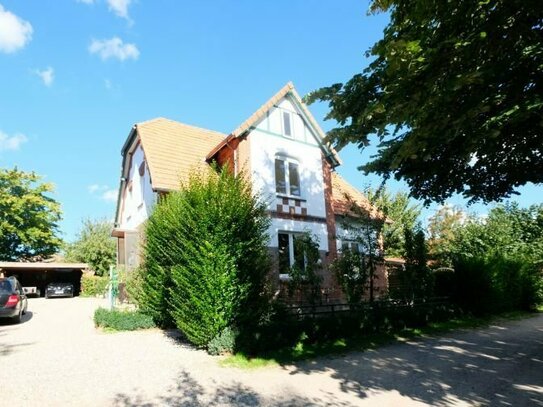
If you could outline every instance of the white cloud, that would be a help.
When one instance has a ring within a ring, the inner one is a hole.
[[[109,202],[117,202],[118,192],[116,189],[109,189],[102,193],[101,198],[106,201]]]
[[[42,70],[36,69],[35,74],[39,76],[42,80],[45,86],[51,86],[54,80],[54,69],[51,67],[46,68],[48,69]]]
[[[4,132],[0,131],[0,151],[14,151],[19,149],[22,144],[28,141],[27,137],[23,134],[18,133],[12,136],[10,136]]]
[[[110,39],[100,40],[92,40],[89,50],[90,54],[97,54],[104,60],[112,58],[116,58],[122,61],[129,59],[138,59],[139,55],[139,51],[135,44],[125,44],[119,37],[114,37]]]
[[[130,20],[129,16],[128,15],[128,8],[131,2],[131,0],[107,0],[109,10],[113,12],[118,16],[125,19]]]
[[[106,89],[110,90],[111,89],[113,88],[113,84],[112,83],[109,79],[105,79],[104,82]]]
[[[89,191],[89,193],[93,194],[103,188],[101,186],[97,184],[91,184],[93,185],[89,185],[87,188]]]
[[[109,202],[117,202],[118,191],[117,189],[113,189],[106,185],[92,184],[87,187],[88,192],[92,195],[99,194],[100,199]]]
[[[11,53],[23,48],[32,38],[33,29],[30,23],[24,20],[12,13],[4,9],[2,5],[0,5],[0,52]]]
[[[89,4],[88,5],[94,4],[94,0],[75,0],[79,3]]]

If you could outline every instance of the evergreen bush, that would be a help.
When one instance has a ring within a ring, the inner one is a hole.
[[[264,204],[253,194],[244,174],[233,176],[227,168],[216,173],[192,173],[179,192],[174,192],[163,198],[157,205],[147,224],[143,266],[144,270],[142,296],[139,307],[161,325],[173,322],[193,344],[206,348],[209,343],[228,327],[244,332],[254,329],[267,305],[265,281],[269,271],[269,260],[267,247],[269,219]]]
[[[463,257],[456,259],[455,266],[455,300],[463,310],[478,315],[518,310],[533,310],[543,299],[543,284],[541,268],[536,265],[529,263],[525,258],[512,256],[506,257],[496,253],[487,256]]]
[[[130,311],[108,310],[103,308],[99,308],[95,311],[94,318],[95,324],[97,327],[108,328],[121,331],[125,330],[132,331],[130,330],[147,329],[154,327],[155,325],[151,317],[140,312]]]
[[[237,335],[235,331],[229,327],[226,327],[223,331],[210,341],[207,348],[208,352],[212,355],[220,355],[226,353],[233,353],[236,346],[236,339]]]

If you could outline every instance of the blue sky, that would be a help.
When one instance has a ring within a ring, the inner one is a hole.
[[[388,19],[386,15],[367,16],[368,1],[277,0],[273,1],[229,0],[204,1],[198,0],[0,0],[0,167],[14,167],[41,174],[56,186],[55,198],[62,204],[64,215],[61,228],[65,238],[72,241],[84,218],[113,218],[120,168],[120,150],[133,124],[159,116],[224,132],[231,131],[288,81],[293,81],[299,93],[304,94],[319,87],[346,80],[366,66],[365,51],[380,37]],[[346,148],[341,154],[345,164],[338,171],[357,187],[379,184],[378,178],[365,176],[355,169],[368,157],[353,148]],[[524,205],[541,201],[543,188],[531,186],[523,189],[519,201]],[[326,131],[334,124],[322,121],[328,107],[314,104],[310,109]],[[393,190],[406,189],[400,182],[390,184]],[[488,210],[480,204],[472,208],[480,213]],[[425,217],[434,210],[434,206],[424,211]],[[451,203],[461,203],[456,197]]]

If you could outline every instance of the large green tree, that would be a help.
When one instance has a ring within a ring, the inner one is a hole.
[[[62,242],[58,235],[59,233],[58,223],[61,219],[61,211],[59,203],[48,195],[54,191],[53,184],[42,182],[40,176],[33,172],[26,172],[15,169],[0,169],[0,261],[39,261],[52,255],[58,251]]]
[[[451,251],[457,256],[469,257],[482,256],[496,253],[506,256],[524,259],[530,263],[543,267],[543,204],[522,208],[516,203],[508,203],[491,209],[488,215],[485,219],[470,217],[461,227],[457,227]]]
[[[441,265],[447,266],[451,266],[459,234],[464,224],[469,220],[469,223],[476,222],[477,218],[469,215],[460,208],[444,205],[435,212],[429,219],[427,228],[429,239],[428,238],[429,253],[430,257]]]
[[[367,68],[346,82],[319,89],[306,97],[309,102],[317,100],[329,102],[331,109],[326,118],[338,121],[338,126],[329,132],[329,137],[339,149],[351,142],[364,149],[370,142],[370,135],[375,135],[379,141],[379,150],[374,160],[359,167],[364,171],[405,180],[411,188],[411,194],[428,202],[435,200],[441,201],[457,192],[472,200],[493,201],[515,193],[515,188],[528,182],[543,183],[543,121],[541,117],[543,109],[543,8],[540,0],[374,0],[371,4],[372,12],[386,11],[390,13],[390,22],[384,31],[384,36],[366,54],[372,61]]]
[[[365,191],[368,198],[391,222],[387,222],[383,224],[383,229],[384,249],[387,256],[395,256],[400,257],[404,255],[405,251],[405,238],[404,229],[413,230],[417,224],[421,209],[419,205],[413,203],[407,192],[399,192],[393,194],[385,188],[378,190],[374,190],[370,188]]]
[[[99,220],[92,220],[88,219],[83,221],[82,227],[77,237],[76,241],[67,245],[65,251],[65,260],[70,261],[88,263],[92,269],[99,275],[107,275],[110,265],[114,265],[116,261],[116,244],[115,239],[110,235],[113,227],[112,222],[103,219]]]

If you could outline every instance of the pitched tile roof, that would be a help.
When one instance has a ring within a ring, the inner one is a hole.
[[[221,133],[184,124],[164,118],[157,118],[152,120],[136,124],[135,129],[141,141],[151,176],[152,186],[154,190],[172,190],[179,189],[181,179],[186,178],[192,169],[209,167],[204,160],[209,151],[227,136]]]
[[[375,206],[371,204],[367,197],[361,192],[342,178],[338,173],[334,172],[332,174],[332,202],[334,213],[337,215],[352,216],[359,217],[354,210],[353,212],[353,204],[355,204],[361,209],[365,211],[374,219],[384,219],[385,217],[383,213],[378,210]]]
[[[209,168],[204,159],[212,152],[227,139],[225,134],[218,132],[184,124],[164,118],[158,118],[135,124],[135,131],[141,142],[151,176],[152,186],[154,190],[179,190],[181,180],[186,178],[192,169],[198,169]],[[378,211],[361,192],[341,178],[337,173],[332,172],[332,194],[334,214],[353,216],[352,206],[353,202],[369,212],[372,218],[384,218],[383,214]],[[295,97],[299,98],[290,82],[284,87],[232,133],[227,137],[231,139],[237,134],[242,134],[264,115],[266,111],[284,97],[288,92],[292,91]],[[307,113],[307,117],[312,120],[311,114]],[[315,123],[314,128],[321,130]],[[301,107],[305,107],[300,99]],[[337,156],[336,152],[332,150],[333,154]]]

